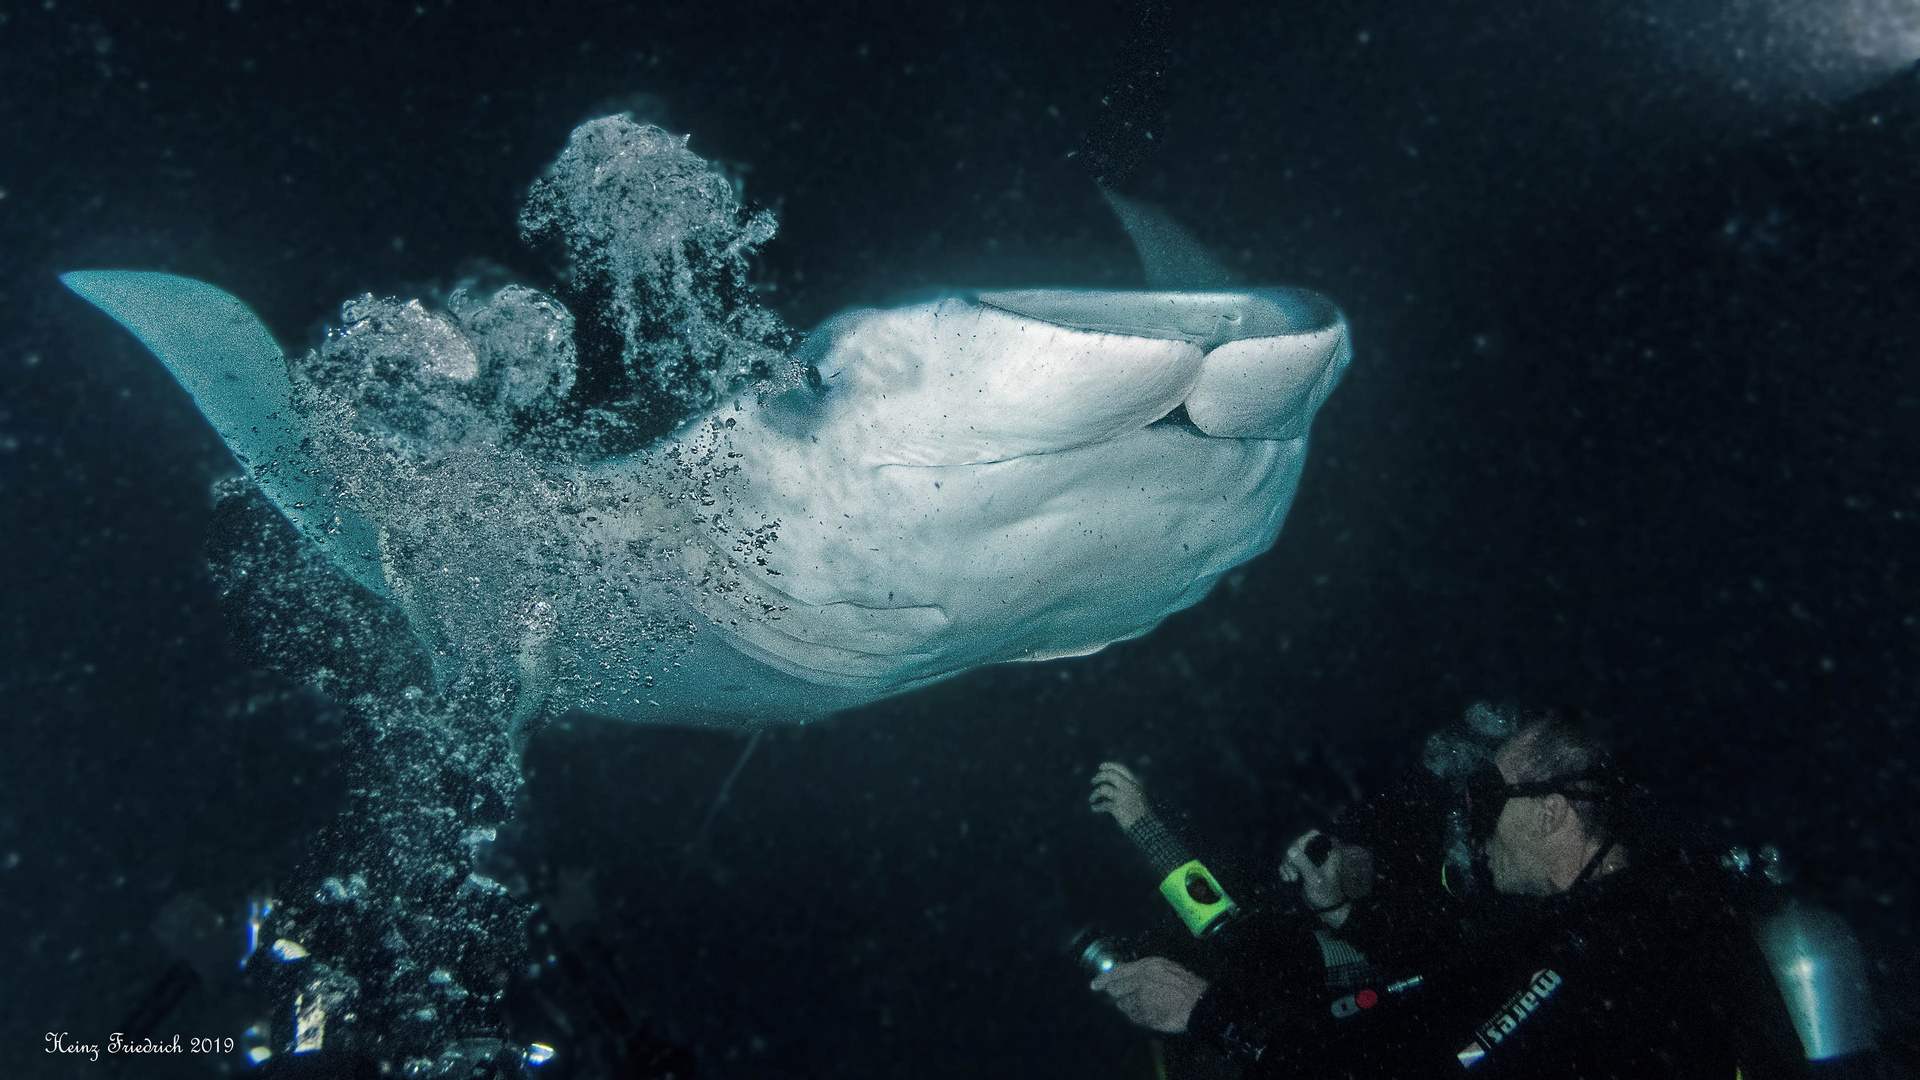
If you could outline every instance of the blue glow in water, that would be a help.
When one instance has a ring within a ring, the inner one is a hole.
[[[274,904],[271,898],[250,900],[247,913],[245,951],[239,961],[240,966],[244,967],[247,961],[259,948],[259,937],[260,931],[274,909]]]

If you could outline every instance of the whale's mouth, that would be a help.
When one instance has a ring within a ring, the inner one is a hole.
[[[1231,341],[1312,333],[1343,321],[1339,310],[1321,294],[1298,288],[1272,288],[1242,292],[1185,292],[1064,289],[992,290],[976,295],[980,304],[1063,327],[1135,337],[1186,341],[1209,351]]]
[[[985,293],[894,309],[849,312],[820,327],[794,359],[808,371],[806,381],[765,400],[764,420],[806,455],[824,439],[868,466],[933,467],[1001,462],[1099,445],[1136,433],[1180,410],[1193,431],[1215,439],[1288,441],[1305,436],[1315,412],[1335,387],[1351,353],[1345,320],[1330,302],[1305,290],[1275,289],[1241,293],[1197,293],[1048,290]]]
[[[1192,419],[1183,401],[1165,415],[1147,426],[1151,428],[1171,428],[1187,431],[1197,435],[1206,436]]]
[[[1141,292],[1045,289],[980,293],[978,300],[983,306],[1067,329],[1192,344],[1203,352],[1197,374],[1181,400],[1156,422],[1186,426],[1215,438],[1293,439],[1304,435],[1313,416],[1339,380],[1351,352],[1345,318],[1327,298],[1305,289],[1278,288],[1244,292]]]

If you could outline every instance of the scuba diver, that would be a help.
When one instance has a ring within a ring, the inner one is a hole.
[[[1558,719],[1513,717],[1491,758],[1482,752],[1463,778],[1433,770],[1332,828],[1338,840],[1310,832],[1291,846],[1282,872],[1300,883],[1302,906],[1318,919],[1310,931],[1294,918],[1290,934],[1271,930],[1228,948],[1204,974],[1160,955],[1111,963],[1093,981],[1134,1023],[1164,1033],[1186,1032],[1225,1048],[1251,1076],[1309,1075],[1708,1076],[1758,1078],[1804,1075],[1816,1048],[1776,987],[1778,976],[1748,930],[1749,906],[1718,851],[1660,820],[1587,732]],[[1124,769],[1102,767],[1093,808],[1113,814],[1150,855],[1164,843]],[[1330,933],[1362,959],[1344,969],[1326,952],[1320,978],[1305,977],[1300,939],[1321,940]],[[1446,858],[1448,832],[1461,832],[1492,892],[1464,888],[1461,860]],[[1431,876],[1403,872],[1422,865],[1443,871]],[[1414,840],[1395,844],[1396,826]]]

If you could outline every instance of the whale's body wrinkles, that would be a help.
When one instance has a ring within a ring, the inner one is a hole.
[[[1190,292],[1041,289],[976,293],[896,308],[844,312],[809,336],[785,377],[737,394],[640,452],[590,461],[541,460],[482,439],[424,455],[383,438],[354,407],[307,379],[242,301],[208,284],[156,272],[80,271],[62,280],[140,338],[177,378],[267,497],[344,572],[402,607],[444,682],[480,668],[513,675],[517,713],[574,709],[644,721],[709,722],[800,720],[860,704],[987,664],[1084,654],[1141,634],[1202,597],[1221,574],[1271,547],[1296,491],[1313,416],[1337,383],[1351,353],[1345,317],[1321,295],[1298,289]],[[473,325],[409,308],[449,345],[417,368],[462,394],[490,377],[485,342],[461,352]],[[516,312],[556,349],[572,325],[552,300],[511,287],[488,310]]]

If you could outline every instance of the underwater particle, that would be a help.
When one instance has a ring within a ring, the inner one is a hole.
[[[290,962],[306,958],[309,954],[305,948],[297,943],[288,939],[283,938],[275,941],[271,948],[273,955],[283,962]]]

